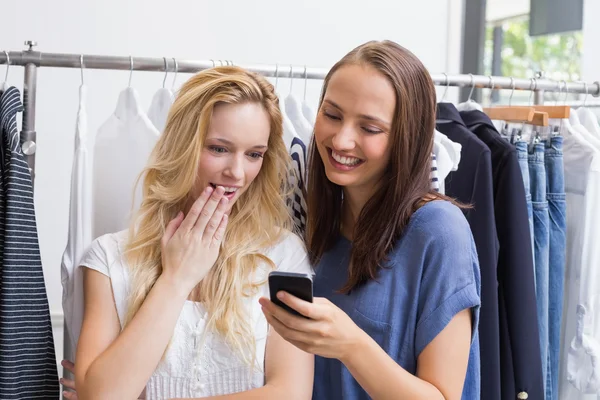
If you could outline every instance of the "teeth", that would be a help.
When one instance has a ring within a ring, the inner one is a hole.
[[[223,186],[224,189],[226,193],[229,193],[237,191],[239,189],[236,187],[229,187]],[[220,185],[210,184],[215,188]]]
[[[359,158],[349,157],[345,157],[338,154],[334,151],[332,149],[332,157],[338,162],[345,165],[350,166],[358,164],[361,160]]]

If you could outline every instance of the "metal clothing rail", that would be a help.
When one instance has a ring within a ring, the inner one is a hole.
[[[114,56],[52,53],[43,53],[32,49],[38,44],[33,41],[26,41],[27,50],[19,52],[0,52],[0,64],[24,66],[25,70],[23,94],[24,102],[23,122],[21,136],[24,154],[34,177],[36,144],[35,117],[37,74],[37,68],[41,67],[97,69],[193,73],[219,65],[239,65],[229,60],[191,60],[168,57],[152,57]],[[538,78],[527,79],[507,77],[464,74],[452,75],[444,73],[430,75],[437,86],[524,90],[535,91],[535,104],[544,104],[544,91],[589,94],[596,97],[600,95],[600,85],[597,81],[593,83],[557,81]],[[268,77],[323,80],[329,69],[279,64],[240,64],[241,67]]]

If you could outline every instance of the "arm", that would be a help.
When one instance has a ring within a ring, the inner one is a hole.
[[[211,400],[275,400],[284,399],[295,400],[310,399],[312,395],[314,367],[314,356],[299,349],[286,341],[275,330],[270,330],[266,348],[265,367],[266,383],[263,387],[229,395],[211,397],[202,399]]]
[[[82,399],[109,398],[138,398],[161,358],[170,339],[176,322],[187,296],[184,291],[173,290],[173,285],[165,279],[159,278],[138,312],[131,322],[120,333],[120,326],[116,308],[106,306],[114,303],[110,279],[102,274],[86,268],[84,272],[84,282],[85,304],[83,325],[77,350],[75,373],[78,396]]]
[[[427,345],[418,357],[416,376],[406,371],[399,365],[371,338],[363,332],[361,341],[347,357],[341,360],[357,381],[373,399],[438,399],[442,400],[461,399],[463,386],[467,369],[471,339],[471,315],[470,310],[463,310],[454,317],[446,327],[432,342]]]
[[[225,189],[219,187],[214,191],[209,187],[199,197],[191,207],[185,219],[182,211],[167,225],[161,243],[161,257],[162,273],[154,284],[134,317],[121,333],[116,309],[105,305],[114,304],[110,278],[93,271],[86,271],[84,275],[84,320],[77,350],[76,377],[76,386],[82,399],[109,398],[137,398],[158,364],[170,339],[184,303],[192,289],[203,279],[216,261],[227,224],[226,208],[228,200],[222,198]]]

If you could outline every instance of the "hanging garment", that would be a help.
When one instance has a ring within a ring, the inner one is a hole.
[[[138,183],[134,198],[134,188],[139,175],[147,164],[149,156],[158,138],[159,133],[141,108],[136,91],[132,88],[127,88],[121,92],[115,112],[100,128],[96,136],[94,151],[93,176],[93,239],[103,234],[116,232],[128,228],[132,211],[138,208],[141,201],[141,188],[142,180]]]
[[[294,96],[291,94],[286,97],[285,103],[285,113],[291,122],[299,138],[305,143],[309,143],[312,135],[312,131],[313,127],[303,115],[301,105]]]
[[[306,184],[306,147],[303,141],[298,138],[293,138],[291,146],[289,151],[292,159],[292,167],[293,173],[289,178],[291,187],[293,188],[292,198],[287,200],[293,219],[295,229],[294,230],[300,237],[304,237],[305,227],[306,227],[307,207],[304,195]]]
[[[443,195],[445,192],[445,179],[451,171],[457,171],[460,161],[460,155],[461,145],[450,140],[443,134],[437,130],[434,133],[434,152],[436,157],[439,182],[439,190]]]
[[[475,207],[466,210],[466,216],[472,231],[477,249],[482,278],[482,305],[479,329],[481,360],[487,360],[481,364],[481,399],[500,400],[500,356],[498,288],[497,268],[498,258],[498,245],[493,198],[491,154],[489,148],[466,127],[456,108],[451,103],[438,103],[436,128],[454,142],[461,144],[461,158],[458,170],[450,173],[445,181],[446,194],[466,204],[471,204]]]
[[[559,373],[560,334],[562,322],[566,244],[566,198],[564,184],[563,137],[559,135],[552,135],[545,143],[545,163],[547,182],[546,186],[549,215],[549,291],[548,312],[549,317],[548,324],[548,363],[546,389],[546,400],[559,400],[558,379]]]
[[[597,289],[600,285],[600,275],[597,268],[600,263],[600,248],[598,244],[600,237],[600,214],[597,209],[600,198],[600,152],[567,120],[549,122],[560,126],[560,132],[563,137],[564,182],[565,186],[567,211],[566,215],[567,237],[566,266],[564,288],[563,317],[561,332],[561,340],[559,378],[559,399],[580,400],[596,400],[600,389],[600,367],[597,362],[600,355],[600,333],[597,322],[600,307]]]
[[[0,234],[0,246],[3,250],[0,271],[0,398],[4,400],[41,398],[46,399],[59,399],[58,376],[51,321],[38,241],[31,175],[21,149],[20,137],[17,128],[16,114],[23,110],[19,90],[11,86],[0,96],[0,127],[3,163],[1,171]]]
[[[548,341],[548,309],[549,295],[548,291],[549,285],[549,223],[548,204],[546,196],[546,174],[544,157],[545,147],[543,143],[535,143],[529,152],[528,159],[532,205],[532,211],[534,231],[534,253],[535,286],[536,296],[538,325],[540,341],[540,351],[543,371],[547,371]],[[544,379],[544,392],[546,389],[546,379]],[[543,375],[546,377],[547,372]]]
[[[526,393],[530,398],[544,399],[543,383],[546,375],[542,372],[537,315],[533,260],[531,245],[525,192],[516,149],[500,135],[491,121],[484,113],[478,111],[460,112],[460,116],[468,129],[472,132],[488,147],[491,152],[495,222],[499,247],[497,271],[498,283],[498,296],[500,323],[501,389],[502,399],[524,398]]]
[[[75,360],[75,352],[81,328],[83,317],[83,279],[81,269],[77,268],[85,250],[92,243],[92,190],[91,167],[88,149],[87,126],[87,112],[85,106],[87,90],[86,85],[81,85],[79,91],[79,107],[77,115],[75,138],[75,149],[71,175],[71,187],[68,235],[66,247],[62,257],[61,268],[61,281],[63,289],[62,302],[65,320],[65,331],[68,342],[64,342],[65,352],[65,359]]]
[[[166,88],[162,88],[157,91],[153,97],[148,113],[148,117],[155,127],[160,134],[162,134],[164,130],[170,108],[174,101],[172,91]]]
[[[435,153],[431,153],[431,171],[430,176],[431,182],[431,186],[434,191],[439,192],[440,190],[440,182],[438,174],[437,158]]]
[[[310,124],[312,126],[314,126],[316,120],[316,116],[314,111],[311,108],[305,100],[302,105],[302,111],[303,115]]]

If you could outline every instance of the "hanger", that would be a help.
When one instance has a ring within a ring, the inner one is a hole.
[[[7,51],[5,50],[3,51],[6,56],[6,67],[5,78],[1,85],[0,86],[0,94],[7,90],[9,86],[8,85],[8,78],[10,63],[10,57]]]
[[[444,92],[442,98],[440,102],[444,102],[448,91],[449,85],[449,79],[447,74],[446,73],[442,73],[444,74],[446,79],[445,80],[446,83]]]
[[[301,140],[306,143],[310,138],[312,131],[311,125],[305,118],[302,113],[301,105],[293,95],[293,66],[290,64],[290,82],[289,93],[285,101],[285,112],[292,123],[296,132]]]
[[[305,64],[304,69],[304,89],[303,94],[302,111],[304,118],[308,121],[311,126],[314,125],[316,118],[315,114],[309,105],[306,100],[307,86],[307,68]]]
[[[174,89],[177,76],[178,70],[178,63],[176,59],[177,58],[173,58],[175,66],[174,76],[173,79],[171,89],[172,92],[174,92]]]
[[[467,101],[459,104],[455,108],[459,111],[469,111],[476,110],[483,111],[483,108],[478,103],[473,100],[472,99],[472,95],[475,88],[474,79],[473,74],[469,74],[471,79],[471,90],[468,97]]]
[[[536,126],[548,126],[549,113],[539,110],[532,106],[512,106],[512,99],[515,88],[514,78],[510,77],[512,90],[509,99],[509,105],[506,107],[498,107],[484,108],[484,112],[492,119],[501,120],[509,122],[525,123]]]

